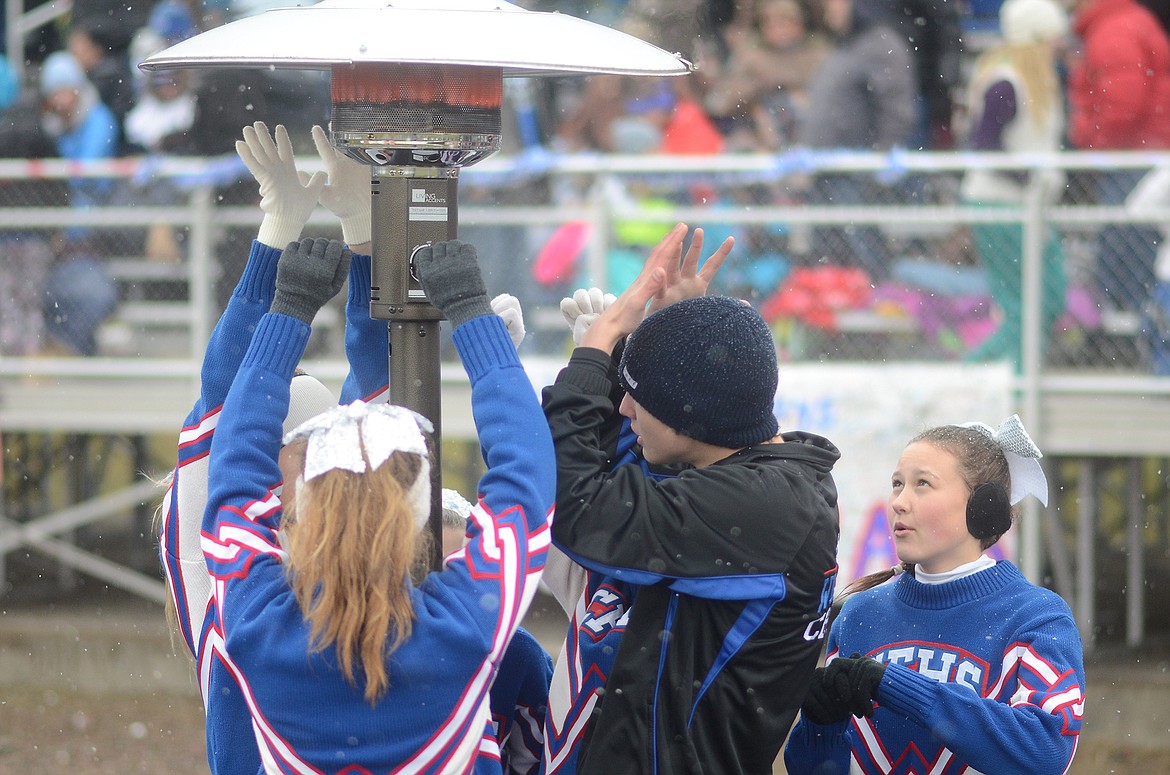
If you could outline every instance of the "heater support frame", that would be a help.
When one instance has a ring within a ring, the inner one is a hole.
[[[388,367],[391,402],[411,409],[426,417],[434,424],[434,446],[431,471],[431,512],[427,524],[434,538],[431,549],[431,566],[437,569],[441,562],[442,533],[441,398],[440,329],[443,314],[429,302],[413,270],[413,256],[421,246],[456,238],[458,168],[374,166],[371,182],[372,226],[372,272],[370,312],[372,319],[387,320],[389,340]]]

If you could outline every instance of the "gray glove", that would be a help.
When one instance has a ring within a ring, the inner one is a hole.
[[[451,322],[455,328],[473,318],[493,313],[479,267],[474,246],[454,240],[421,247],[414,255],[414,270],[429,299]]]
[[[341,241],[318,238],[289,243],[281,255],[277,267],[275,295],[270,308],[271,312],[284,314],[310,324],[321,307],[339,292],[346,279],[351,259],[351,251]]]

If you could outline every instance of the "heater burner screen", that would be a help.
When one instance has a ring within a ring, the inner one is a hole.
[[[364,133],[387,134],[403,133],[460,134],[498,136],[501,131],[501,116],[499,108],[470,108],[453,105],[397,101],[377,104],[366,102],[338,102],[332,106],[331,127],[335,133],[358,134]]]
[[[350,66],[335,66],[332,73],[333,131],[345,134],[369,133],[390,134],[401,133],[490,135],[498,136],[501,128],[500,111],[503,100],[503,72],[501,68],[458,65],[427,65],[404,63],[361,63]]]

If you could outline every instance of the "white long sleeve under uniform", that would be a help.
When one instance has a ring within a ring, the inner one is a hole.
[[[351,686],[339,670],[334,647],[310,654],[309,627],[286,579],[285,554],[276,541],[282,506],[269,492],[280,477],[277,461],[292,372],[309,336],[309,326],[288,316],[270,313],[262,317],[224,407],[211,451],[209,507],[203,523],[203,547],[215,584],[216,615],[224,634],[229,665],[243,689],[260,742],[261,755],[267,773],[370,772],[469,773],[488,718],[488,694],[497,666],[538,585],[549,542],[548,521],[554,500],[555,467],[550,435],[531,385],[500,317],[486,314],[458,326],[453,336],[472,386],[472,409],[487,467],[469,528],[470,542],[463,554],[409,589],[415,617],[412,634],[388,658],[389,689],[372,707],[363,696],[364,681]]]

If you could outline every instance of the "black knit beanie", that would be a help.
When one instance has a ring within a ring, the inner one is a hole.
[[[778,433],[778,423],[773,412],[778,375],[776,352],[769,328],[756,310],[736,299],[720,296],[705,296],[677,302],[648,316],[628,338],[619,368],[622,387],[648,412],[674,430],[693,439],[723,447],[740,448],[767,441]]]

